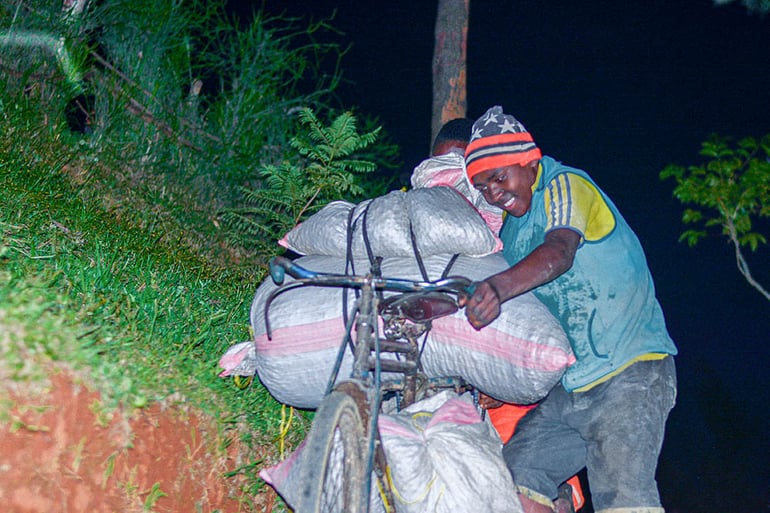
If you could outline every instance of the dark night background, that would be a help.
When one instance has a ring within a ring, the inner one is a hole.
[[[545,153],[589,172],[620,208],[644,244],[671,334],[678,345],[679,398],[671,417],[658,473],[663,503],[669,513],[720,511],[753,513],[770,511],[770,383],[765,375],[770,365],[770,303],[744,280],[736,268],[733,249],[717,234],[691,248],[680,242],[682,205],[672,198],[673,181],[661,182],[657,175],[667,164],[696,165],[701,142],[714,133],[737,138],[770,134],[770,16],[751,15],[739,4],[715,8],[710,0],[595,2],[471,0],[468,46],[468,117],[475,118],[497,103],[524,123]],[[338,92],[344,106],[377,116],[402,151],[402,174],[407,174],[427,154],[430,145],[431,73],[436,1],[364,2],[350,0],[301,2],[271,0],[231,2],[242,16],[263,6],[267,13],[318,19],[337,13],[332,23],[343,34],[329,34],[329,41],[353,45],[341,63],[347,81]],[[770,287],[770,250],[766,247],[748,257],[753,274],[766,288]],[[763,223],[763,234],[770,235],[770,223]]]

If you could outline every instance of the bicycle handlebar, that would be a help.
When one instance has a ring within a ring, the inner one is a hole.
[[[472,296],[475,290],[475,283],[465,277],[453,276],[430,282],[393,278],[386,278],[370,275],[349,275],[315,272],[305,268],[293,262],[286,257],[276,256],[269,261],[270,276],[277,285],[282,285],[286,274],[309,284],[361,288],[368,280],[375,289],[403,292],[449,292],[461,295]]]

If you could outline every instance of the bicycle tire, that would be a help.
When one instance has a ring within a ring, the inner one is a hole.
[[[300,474],[301,480],[300,501],[295,513],[359,513],[368,510],[369,491],[365,489],[369,446],[367,442],[366,428],[355,400],[343,392],[333,391],[322,402],[317,411],[304,449],[302,470]]]

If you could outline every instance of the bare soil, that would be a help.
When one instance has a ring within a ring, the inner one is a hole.
[[[270,489],[255,497],[248,497],[244,491],[243,476],[225,478],[224,474],[243,465],[241,450],[237,442],[226,444],[217,433],[212,420],[181,406],[163,408],[157,405],[140,410],[132,416],[116,411],[106,414],[99,409],[99,394],[89,390],[72,372],[57,369],[50,377],[50,385],[34,390],[12,383],[0,383],[0,501],[3,511],[17,513],[126,512],[178,512],[191,513],[270,512],[276,501],[274,492]]]

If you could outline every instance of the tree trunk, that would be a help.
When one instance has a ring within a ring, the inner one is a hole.
[[[435,41],[432,67],[433,77],[433,93],[431,135],[432,142],[443,124],[449,120],[466,116],[467,106],[466,79],[466,57],[469,5],[470,0],[439,0],[435,29]]]

